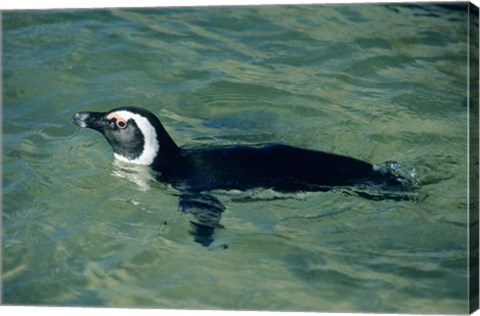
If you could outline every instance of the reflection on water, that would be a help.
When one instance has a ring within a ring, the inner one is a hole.
[[[156,180],[153,174],[154,171],[146,166],[140,165],[129,164],[115,159],[113,162],[113,166],[112,175],[129,180],[138,186],[138,189],[142,191],[146,191],[150,189],[149,183]]]
[[[322,311],[331,312],[467,313],[467,127],[467,3],[449,5],[421,4],[283,6],[33,11],[4,12],[2,16],[3,40],[3,212],[2,287],[4,303],[13,304]],[[222,215],[223,228],[216,230],[211,247],[199,247],[188,234],[193,215],[179,213],[179,195],[171,188],[155,181],[148,169],[115,164],[108,144],[97,133],[78,129],[70,121],[74,113],[87,110],[105,110],[124,105],[142,106],[159,115],[171,137],[184,146],[243,144],[275,142],[351,156],[377,164],[415,187],[416,199],[371,201],[347,190],[284,195],[270,190],[216,192],[212,193],[226,208]]]

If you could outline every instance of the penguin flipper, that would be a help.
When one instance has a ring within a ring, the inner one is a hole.
[[[190,222],[192,228],[189,233],[193,235],[195,241],[203,246],[208,247],[214,240],[213,236],[216,228],[224,228],[220,223],[221,215],[225,209],[225,206],[216,198],[210,195],[202,193],[185,193],[179,196],[179,209],[182,213],[191,214],[195,217],[195,221]]]

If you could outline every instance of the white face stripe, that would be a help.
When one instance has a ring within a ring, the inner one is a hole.
[[[133,119],[140,130],[144,137],[144,149],[142,153],[138,158],[134,159],[129,159],[125,157],[118,154],[114,154],[115,158],[119,160],[131,163],[143,165],[148,165],[152,164],[156,156],[158,155],[160,147],[157,138],[157,134],[154,128],[146,118],[142,116],[128,111],[123,110],[121,111],[117,111],[109,114],[107,118],[109,117],[114,118],[120,118],[126,121]]]

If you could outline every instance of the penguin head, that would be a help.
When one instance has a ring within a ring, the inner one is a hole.
[[[73,122],[80,127],[89,128],[93,129],[101,133],[112,147],[115,157],[120,160],[141,165],[151,165],[172,154],[178,148],[168,134],[157,117],[147,110],[134,107],[119,107],[106,112],[82,112],[76,113],[73,117]]]

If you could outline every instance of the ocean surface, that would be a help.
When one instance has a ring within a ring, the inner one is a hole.
[[[453,5],[413,4],[368,4],[78,10],[2,11],[3,58],[2,209],[2,304],[29,305],[342,312],[468,313],[467,115],[468,35],[466,3]],[[115,164],[111,148],[99,133],[72,125],[71,116],[79,111],[103,111],[126,105],[144,107],[158,115],[174,140],[181,146],[280,143],[352,156],[376,164],[394,160],[419,183],[415,191],[416,199],[404,201],[372,201],[337,189],[328,192],[283,194],[267,189],[213,192],[227,208],[210,248],[196,244],[189,233],[191,217],[178,211],[178,197],[174,189],[151,179],[147,169]]]

